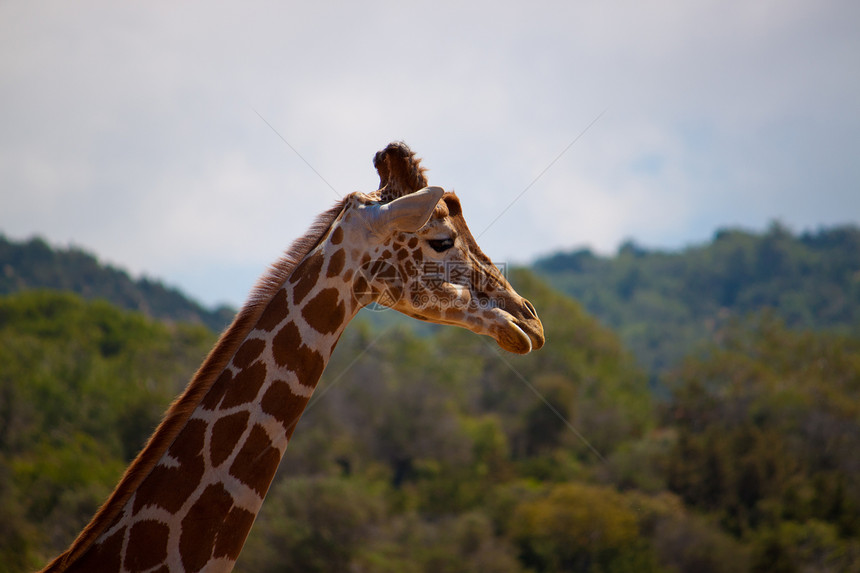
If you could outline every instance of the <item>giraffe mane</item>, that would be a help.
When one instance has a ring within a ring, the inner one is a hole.
[[[246,302],[236,315],[233,321],[224,331],[183,392],[169,407],[162,420],[140,452],[128,467],[114,490],[89,523],[67,549],[44,568],[42,573],[63,571],[83,555],[111,524],[125,504],[173,442],[198,404],[204,397],[261,316],[267,305],[305,256],[318,245],[344,208],[345,198],[318,216],[307,232],[293,243],[256,283]]]

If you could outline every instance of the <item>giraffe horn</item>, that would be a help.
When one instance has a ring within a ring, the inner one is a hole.
[[[430,186],[400,197],[388,203],[373,206],[368,222],[374,231],[381,234],[386,234],[392,231],[415,232],[425,225],[430,218],[436,206],[444,193],[444,189],[437,186]]]

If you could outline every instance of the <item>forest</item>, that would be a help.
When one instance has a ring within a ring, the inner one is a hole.
[[[716,231],[712,241],[676,252],[650,250],[627,240],[613,257],[600,256],[587,249],[556,253],[538,260],[534,269],[554,287],[578,300],[586,309],[619,334],[624,344],[634,352],[644,367],[656,374],[674,365],[698,345],[709,340],[728,319],[741,318],[766,308],[776,313],[791,327],[814,329],[834,329],[860,335],[860,228],[853,226],[830,227],[796,235],[776,220],[765,233],[759,233],[729,228]]]
[[[711,244],[676,253],[650,252],[628,243],[611,259],[580,251],[543,259],[532,269],[511,270],[510,282],[539,309],[546,332],[546,347],[525,357],[506,354],[490,340],[456,328],[413,329],[398,321],[362,315],[346,330],[300,423],[235,570],[246,573],[288,571],[427,572],[749,572],[860,571],[860,355],[857,316],[860,268],[857,229],[837,228],[797,237],[776,225],[762,235],[732,230],[719,233]],[[31,285],[0,297],[0,571],[34,571],[65,548],[94,513],[218,336],[200,321],[164,320],[99,299]]]
[[[133,280],[126,271],[102,263],[93,255],[77,247],[58,248],[50,245],[43,239],[35,237],[25,241],[13,241],[0,233],[0,295],[38,288],[74,292],[89,300],[96,299],[106,300],[122,308],[139,311],[149,316],[164,320],[201,323],[216,331],[220,331],[231,322],[235,310],[223,307],[210,310],[190,299],[177,289],[164,286],[161,282],[144,277]]]

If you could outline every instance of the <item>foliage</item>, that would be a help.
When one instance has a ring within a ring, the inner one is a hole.
[[[147,278],[132,280],[125,271],[101,264],[94,256],[76,247],[64,249],[53,248],[40,238],[34,238],[24,242],[14,242],[0,234],[0,295],[35,289],[50,289],[74,292],[88,299],[103,299],[123,308],[138,311],[155,318],[186,322],[199,322],[218,332],[232,320],[233,310],[223,307],[213,310],[206,309],[177,290]]]
[[[538,261],[534,268],[553,285],[578,300],[592,313],[618,333],[625,344],[653,374],[661,373],[677,364],[682,357],[710,338],[730,317],[742,317],[770,308],[790,326],[806,328],[839,328],[856,332],[860,319],[860,230],[855,226],[836,227],[795,236],[779,223],[774,223],[764,235],[738,230],[721,230],[716,233],[712,242],[675,253],[648,250],[629,242],[622,245],[615,257],[605,258],[586,250],[555,254]]]
[[[180,390],[215,339],[203,327],[152,323],[140,315],[123,312],[102,301],[87,303],[73,295],[45,292],[29,292],[0,299],[0,500],[0,516],[15,534],[0,536],[0,554],[9,554],[3,563],[17,563],[15,571],[35,567],[37,554],[43,559],[64,548],[110,492],[126,464],[134,457],[158,422],[166,404]]]
[[[726,320],[713,334],[716,342],[693,353],[666,377],[667,396],[654,401],[645,375],[617,337],[573,301],[549,288],[531,273],[519,269],[509,278],[542,314],[548,342],[540,352],[520,357],[501,352],[490,340],[453,328],[413,331],[388,320],[357,321],[347,329],[298,428],[235,570],[242,572],[283,570],[381,572],[619,572],[860,571],[860,464],[860,338],[844,333],[791,329],[775,313],[747,321]],[[0,571],[31,571],[64,548],[91,516],[214,341],[214,334],[199,326],[158,322],[99,301],[87,302],[71,294],[28,292],[0,298]]]
[[[380,493],[370,486],[359,481],[332,477],[321,478],[300,477],[282,480],[271,493],[268,503],[269,507],[256,525],[262,534],[253,536],[248,542],[246,554],[241,561],[242,569],[261,572],[287,570],[312,572],[345,571],[352,560],[357,558],[372,535],[373,528],[381,526],[385,503]]]
[[[540,571],[554,572],[561,571],[654,571],[656,564],[647,544],[641,542],[636,515],[625,503],[624,496],[612,488],[573,483],[552,486],[546,495],[538,499],[520,504],[512,516],[511,533],[520,546],[524,562]]]
[[[857,570],[860,566],[860,469],[856,454],[860,449],[860,340],[845,335],[791,331],[773,317],[766,316],[751,325],[733,324],[725,331],[723,344],[702,358],[688,360],[674,375],[675,397],[665,416],[677,431],[677,440],[667,463],[668,486],[690,506],[712,514],[726,531],[753,544],[755,570]]]

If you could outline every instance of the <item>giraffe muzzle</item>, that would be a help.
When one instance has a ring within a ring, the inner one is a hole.
[[[500,311],[501,324],[490,333],[501,347],[507,351],[519,354],[526,354],[543,346],[545,342],[543,327],[532,304],[522,297],[518,305]]]

